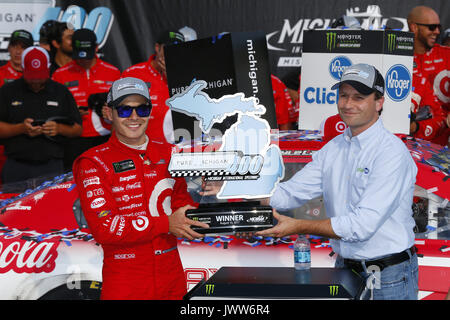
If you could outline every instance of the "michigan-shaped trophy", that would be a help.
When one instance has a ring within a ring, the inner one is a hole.
[[[216,186],[214,195],[197,199],[200,204],[199,209],[188,210],[186,214],[189,218],[210,224],[210,229],[196,229],[197,232],[207,234],[231,234],[237,232],[256,231],[273,227],[272,207],[260,205],[256,199],[270,197],[279,181],[284,177],[284,167],[280,148],[271,141],[271,119],[267,117],[267,113],[274,115],[273,98],[268,100],[268,107],[264,106],[252,88],[238,92],[239,88],[231,86],[238,80],[237,71],[244,72],[245,68],[241,66],[228,74],[210,75],[211,68],[206,68],[205,75],[201,74],[203,69],[193,72],[188,84],[179,79],[173,79],[178,76],[167,68],[170,93],[175,93],[166,102],[173,114],[176,140],[184,140],[177,145],[177,151],[172,154],[169,170],[173,177],[185,177],[202,185],[212,184]],[[249,51],[248,43],[258,40],[262,47],[252,44],[251,50],[252,63],[248,60],[241,63],[248,69],[247,74],[256,69],[255,60],[263,71],[267,60],[263,51],[259,57],[256,49],[262,51],[267,50],[265,46],[265,38],[252,39],[252,34],[247,34],[249,39],[240,34],[238,38],[245,56]],[[190,48],[195,48],[196,42],[167,47],[166,56],[167,64],[189,55]],[[251,85],[268,84],[264,90],[272,93],[270,73],[255,73],[255,77],[260,77],[256,82],[249,78]],[[183,131],[175,121],[178,114],[191,118],[196,128]],[[229,79],[219,92],[216,85],[220,80],[210,79],[215,76],[219,79]],[[180,135],[201,131],[201,133],[179,139]],[[232,44],[233,34],[227,36]],[[239,64],[239,59],[232,60]],[[202,50],[206,50],[203,42]],[[235,53],[237,57],[242,55]]]

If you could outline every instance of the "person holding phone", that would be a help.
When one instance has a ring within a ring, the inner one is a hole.
[[[8,184],[23,181],[33,178],[53,176],[64,173],[63,160],[63,140],[57,138],[62,137],[72,138],[80,135],[82,131],[81,118],[74,99],[69,90],[63,85],[51,80],[49,76],[50,59],[46,50],[40,47],[34,46],[28,48],[23,52],[22,59],[23,77],[6,84],[0,88],[0,136],[5,146],[6,161],[2,171],[2,182]]]

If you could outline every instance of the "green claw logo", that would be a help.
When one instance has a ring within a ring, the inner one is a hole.
[[[328,32],[326,33],[327,41],[326,45],[328,50],[331,51],[336,47],[336,33],[334,32]]]
[[[333,285],[331,286],[329,286],[330,294],[330,296],[336,296],[338,295],[339,287],[340,286]]]
[[[215,285],[213,284],[209,284],[205,286],[207,296],[208,295],[212,295],[214,293],[214,289]]]
[[[396,42],[396,35],[394,34],[388,34],[388,51],[390,52],[394,51]]]

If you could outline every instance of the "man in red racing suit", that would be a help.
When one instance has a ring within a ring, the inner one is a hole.
[[[415,75],[421,76],[426,78],[432,86],[433,90],[441,105],[445,115],[444,119],[450,111],[450,48],[435,44],[435,46],[425,54],[414,54],[414,67],[413,71]],[[447,145],[450,132],[450,128],[446,127],[432,141],[442,145]],[[412,85],[416,85],[414,81]]]
[[[171,144],[151,141],[145,134],[148,117],[139,116],[136,109],[132,109],[130,117],[120,119],[129,127],[125,128],[118,122],[116,105],[111,112],[117,114],[111,118],[114,129],[110,139],[105,143],[88,150],[75,160],[73,170],[83,211],[95,240],[101,244],[104,252],[103,279],[101,299],[181,299],[186,292],[186,283],[183,269],[177,248],[177,236],[183,236],[191,239],[202,236],[194,232],[188,227],[193,224],[208,227],[185,217],[185,210],[195,204],[188,193],[184,179],[170,177],[167,168],[170,160]],[[111,89],[113,100],[116,92],[123,91],[122,98],[130,87],[137,83],[136,88],[147,94],[141,93],[149,101],[147,88],[142,80],[133,78],[125,78],[115,81]],[[142,105],[142,100],[136,103],[131,99],[139,95],[126,96],[121,103],[130,106]],[[176,228],[181,226],[190,229],[184,234]],[[138,141],[147,143],[136,145],[128,141]],[[138,140],[129,140],[136,136]],[[142,124],[142,128],[135,129]]]
[[[440,19],[438,13],[430,7],[424,6],[415,6],[409,13],[407,18],[409,30],[415,34],[414,45],[414,56],[413,73],[418,76],[426,78],[433,88],[434,93],[438,99],[442,107],[446,118],[450,108],[450,48],[438,44],[437,40],[441,30]],[[443,133],[438,133],[432,141],[442,145],[447,145],[450,133],[450,128],[446,127]],[[417,86],[416,85],[413,79],[413,86]]]

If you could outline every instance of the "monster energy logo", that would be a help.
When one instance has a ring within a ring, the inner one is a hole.
[[[334,32],[328,32],[326,33],[327,41],[326,45],[328,50],[330,51],[336,47],[336,33]]]
[[[338,295],[339,286],[335,285],[331,285],[330,287],[329,285],[330,295],[330,296],[334,296]]]
[[[394,51],[396,42],[396,35],[394,34],[388,34],[388,51],[390,51],[390,52]]]
[[[213,284],[208,284],[205,286],[206,294],[209,295],[213,294],[215,285]]]

